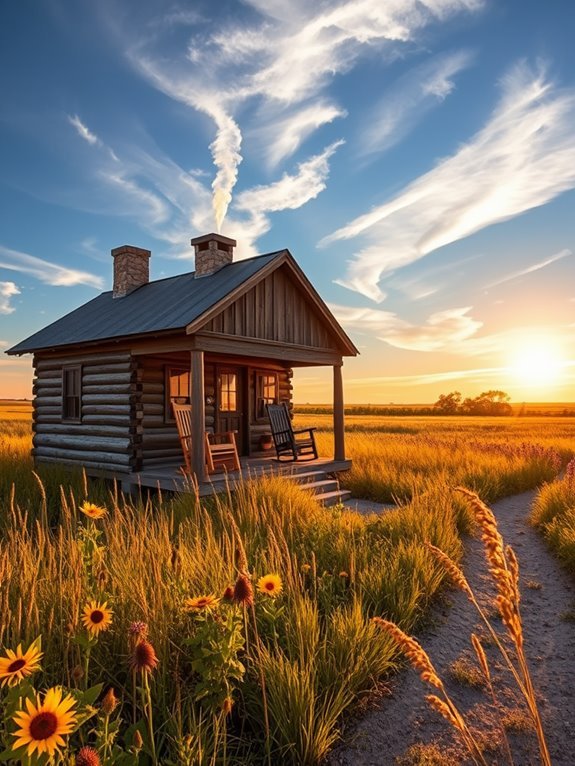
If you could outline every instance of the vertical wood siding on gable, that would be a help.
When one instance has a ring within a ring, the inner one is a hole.
[[[225,309],[204,326],[201,330],[226,334],[232,336],[269,340],[321,349],[337,349],[337,344],[326,328],[320,317],[313,311],[310,304],[282,269],[278,269],[263,280]]]

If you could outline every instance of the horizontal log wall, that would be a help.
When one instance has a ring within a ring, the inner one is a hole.
[[[255,415],[256,393],[255,385],[257,372],[265,371],[265,367],[259,367],[256,369],[250,369],[249,374],[249,391],[250,413],[249,438],[250,455],[261,453],[260,441],[262,436],[272,434],[268,420],[256,420]],[[276,372],[278,377],[278,396],[279,402],[286,402],[291,410],[293,406],[292,397],[292,369],[288,370],[270,370],[270,372]]]
[[[138,446],[141,439],[135,418],[136,406],[140,395],[135,363],[129,353],[104,353],[64,356],[38,356],[35,360],[33,427],[33,456],[38,463],[62,463],[89,469],[128,473],[138,469]],[[67,365],[82,365],[81,423],[66,422],[62,418],[62,368]]]

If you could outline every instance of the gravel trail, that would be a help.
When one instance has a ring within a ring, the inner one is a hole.
[[[530,527],[527,518],[535,493],[531,491],[499,501],[491,506],[497,518],[505,543],[513,546],[519,558],[521,577],[522,611],[526,652],[535,687],[540,697],[540,705],[553,766],[575,766],[575,584],[548,551],[538,533]],[[343,743],[330,755],[330,766],[393,766],[410,745],[435,742],[449,754],[448,759],[454,766],[469,762],[446,723],[425,702],[424,695],[433,690],[425,688],[414,671],[408,669],[396,676],[390,684],[390,695],[385,697],[359,721],[350,723],[343,735]],[[462,712],[467,711],[469,721],[481,730],[493,746],[485,755],[489,763],[502,765],[509,762],[495,744],[500,738],[500,722],[507,711],[521,708],[511,694],[513,683],[492,649],[488,649],[499,700],[505,704],[496,712],[484,692],[454,679],[449,670],[452,663],[464,654],[474,661],[469,638],[472,631],[483,634],[478,615],[462,592],[453,590],[448,593],[445,601],[434,609],[429,627],[418,637],[444,680],[450,694]],[[487,574],[481,541],[468,537],[463,565],[466,576],[481,602],[487,604],[493,593],[491,580]],[[531,766],[539,763],[536,741],[531,732],[515,732],[510,735],[515,766]]]

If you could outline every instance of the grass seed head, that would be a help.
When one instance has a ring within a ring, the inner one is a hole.
[[[463,731],[463,725],[459,718],[455,716],[445,701],[434,695],[426,695],[426,700],[433,709],[440,713],[440,715],[459,731]]]
[[[462,571],[452,559],[439,548],[426,541],[425,544],[426,547],[434,557],[443,567],[448,574],[454,585],[466,593],[470,598],[472,595],[471,589]]]
[[[373,622],[393,638],[414,669],[418,672],[422,681],[431,685],[439,689],[443,689],[443,684],[426,652],[416,640],[409,636],[396,625],[391,622],[378,617],[373,617]]]

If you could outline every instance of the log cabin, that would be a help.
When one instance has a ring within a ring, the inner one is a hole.
[[[163,479],[175,474],[183,459],[171,403],[191,403],[192,427],[191,465],[200,485],[206,482],[204,432],[234,431],[242,465],[264,457],[270,431],[265,404],[285,402],[292,408],[292,376],[294,367],[332,366],[333,370],[334,456],[322,463],[332,472],[350,468],[345,452],[342,357],[357,355],[357,350],[287,249],[234,262],[235,240],[217,233],[191,239],[195,252],[195,272],[149,281],[150,250],[126,245],[113,249],[113,289],[100,295],[6,351],[12,355],[33,354],[33,456],[36,464],[56,463],[83,467],[89,475],[118,479],[125,490],[141,485],[174,487]]]

